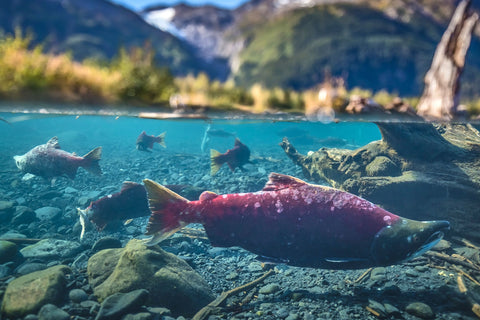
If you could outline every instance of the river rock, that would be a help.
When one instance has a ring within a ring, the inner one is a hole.
[[[432,319],[435,317],[434,313],[431,308],[431,307],[424,303],[418,302],[413,302],[415,303],[410,303],[406,308],[406,312],[407,312],[417,317],[424,319]]]
[[[0,240],[0,264],[8,262],[13,260],[16,256],[18,252],[18,249],[16,244],[8,241]]]
[[[38,320],[68,320],[70,319],[70,315],[66,312],[63,310],[52,304],[45,304],[40,310],[38,314]]]
[[[139,289],[145,289],[151,292],[146,304],[153,306],[165,307],[171,310],[173,314],[191,315],[214,299],[212,292],[208,285],[186,262],[172,254],[166,252],[157,246],[147,247],[141,240],[132,240],[123,248],[102,250],[91,257],[88,262],[87,271],[90,285],[93,287],[94,293],[101,302],[116,292],[127,292]]]
[[[0,217],[1,221],[10,221],[11,217],[12,218],[14,210],[14,205],[15,203],[11,201],[0,201]]]
[[[377,176],[381,175],[384,176],[398,176],[401,172],[396,164],[391,160],[387,157],[383,156],[378,156],[371,162],[366,166],[366,172],[368,176]]]
[[[260,288],[259,291],[260,294],[272,294],[277,292],[280,290],[280,286],[278,284],[274,283],[270,283]]]
[[[26,258],[49,259],[59,259],[71,257],[75,255],[80,252],[82,248],[81,244],[75,241],[71,241],[55,239],[44,239],[35,244],[26,247],[20,250],[20,253]]]
[[[19,318],[28,314],[37,313],[44,304],[58,304],[64,299],[66,287],[65,274],[71,272],[70,267],[63,265],[58,265],[45,270],[34,272],[24,276],[15,279],[9,283],[5,292],[2,304],[1,311],[6,317],[15,318]]]
[[[69,297],[72,302],[76,303],[80,303],[84,301],[88,300],[88,296],[83,289],[74,289],[69,292]]]
[[[52,207],[43,207],[36,210],[35,211],[36,216],[39,220],[46,221],[52,221],[59,217],[62,211],[60,208]]]
[[[109,237],[105,237],[96,241],[92,247],[92,252],[97,252],[106,249],[116,248],[120,248],[123,246],[122,245],[121,241],[115,238]]]
[[[41,263],[34,262],[30,263],[27,263],[20,266],[15,270],[17,274],[21,275],[25,275],[30,273],[47,269],[47,265],[45,263]]]
[[[97,316],[94,320],[98,320],[119,319],[123,315],[133,312],[137,311],[146,301],[149,294],[147,290],[143,289],[139,289],[126,293],[116,293],[108,297],[102,302],[101,307]]]
[[[36,214],[31,208],[24,206],[17,206],[13,217],[11,222],[15,225],[26,224],[33,222],[37,219]]]

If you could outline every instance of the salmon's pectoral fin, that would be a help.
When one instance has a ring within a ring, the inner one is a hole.
[[[101,175],[102,173],[101,169],[99,165],[99,161],[101,160],[102,151],[102,147],[98,147],[87,153],[83,158],[84,163],[83,161],[82,167],[91,173],[98,175]]]

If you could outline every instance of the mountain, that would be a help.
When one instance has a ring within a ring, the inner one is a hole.
[[[175,29],[178,35],[198,50],[204,59],[228,59],[231,75],[238,84],[245,86],[261,83],[269,87],[277,86],[298,89],[310,88],[323,81],[325,73],[343,77],[350,88],[357,86],[376,91],[383,89],[403,95],[419,95],[423,87],[423,78],[430,65],[436,47],[456,6],[457,0],[342,0],[251,0],[235,10],[225,10],[209,6],[194,7],[183,4],[171,7],[149,7],[140,14],[152,23],[158,11],[168,12],[168,25]],[[478,95],[480,72],[480,43],[478,37],[473,39],[467,58],[462,90],[463,95]],[[473,2],[477,10],[480,4]]]
[[[104,0],[9,0],[0,2],[0,29],[12,35],[17,27],[24,33],[32,33],[34,44],[42,44],[47,52],[57,53],[71,52],[75,59],[96,58],[102,59],[111,58],[116,55],[121,47],[129,48],[135,46],[140,47],[149,46],[156,51],[156,59],[159,64],[170,67],[175,74],[184,74],[201,70],[211,70],[211,64],[207,63],[197,55],[196,51],[191,45],[167,32],[162,31],[145,22],[139,15],[123,7]]]

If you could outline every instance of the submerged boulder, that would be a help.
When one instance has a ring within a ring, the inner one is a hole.
[[[285,152],[297,165],[301,166],[307,178],[322,183],[327,183],[337,188],[353,193],[373,202],[398,215],[417,220],[450,220],[453,232],[464,237],[480,241],[478,230],[480,226],[480,132],[470,124],[436,124],[420,122],[408,123],[376,123],[382,134],[382,140],[373,142],[356,150],[322,148],[305,156],[297,152],[294,146],[285,138],[281,144]]]
[[[1,309],[1,313],[8,318],[14,319],[21,318],[28,314],[36,314],[44,304],[52,304],[56,305],[60,304],[65,297],[66,287],[66,282],[65,275],[71,272],[70,267],[63,265],[58,265],[45,270],[34,272],[18,278],[9,283],[4,295]]]
[[[165,307],[171,310],[173,314],[189,315],[193,314],[214,299],[212,292],[205,280],[197,273],[183,260],[163,250],[158,246],[147,247],[141,240],[131,240],[125,248],[101,250],[89,259],[87,271],[90,283],[98,299],[102,301],[113,294],[130,292],[139,289],[146,289],[149,293],[146,305]]]

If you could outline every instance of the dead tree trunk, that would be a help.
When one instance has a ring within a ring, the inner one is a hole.
[[[440,119],[449,120],[455,116],[459,100],[460,76],[463,70],[465,63],[465,57],[470,44],[472,33],[479,18],[478,14],[469,10],[471,0],[463,0],[458,6],[453,16],[447,29],[443,35],[434,55],[432,64],[424,79],[425,85],[424,91],[417,107],[418,114],[428,119]]]

